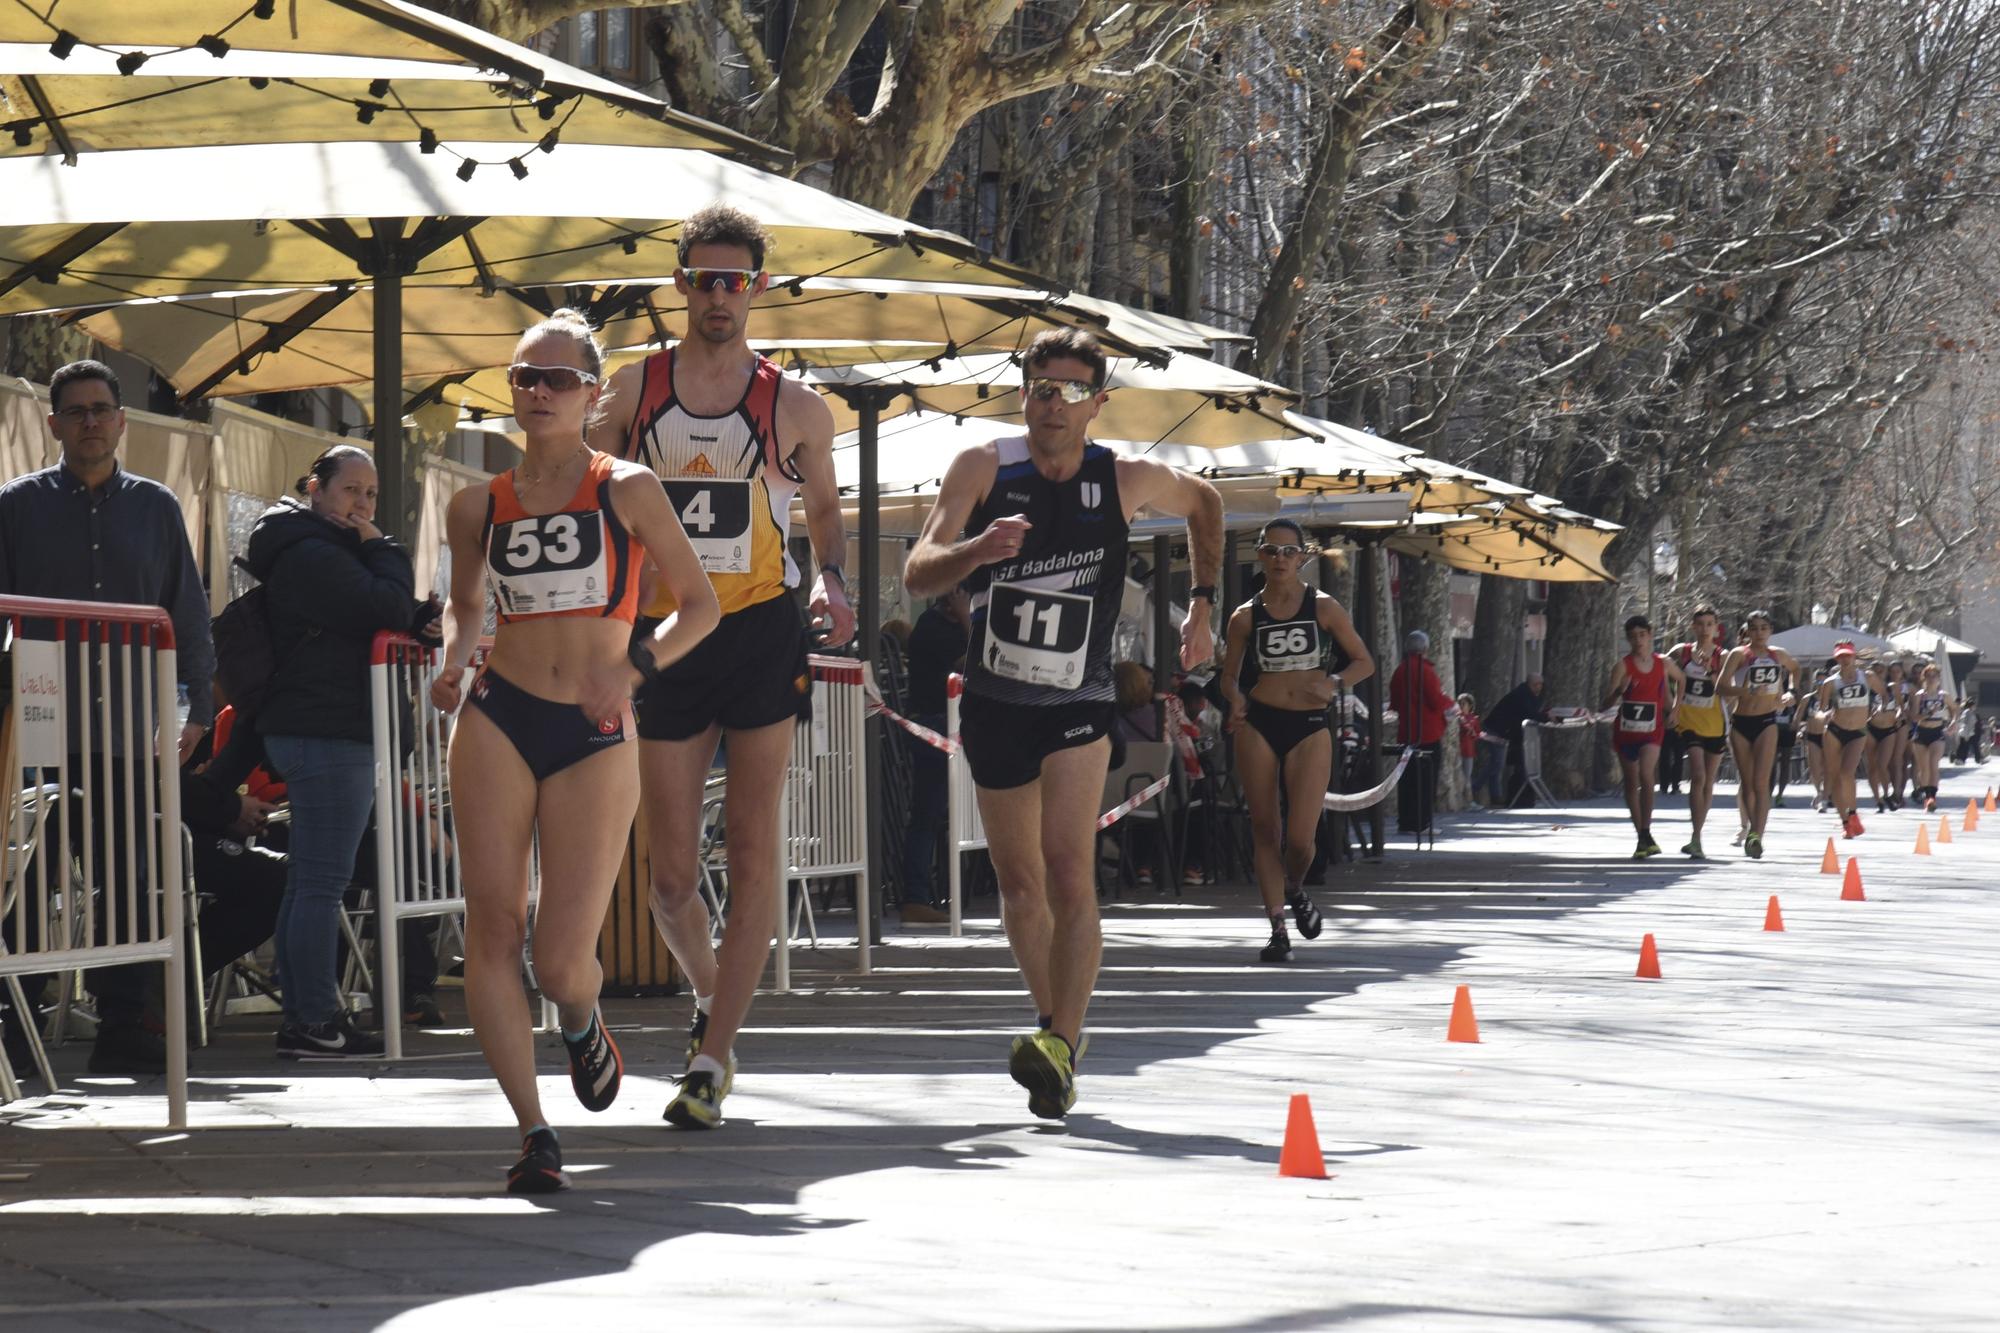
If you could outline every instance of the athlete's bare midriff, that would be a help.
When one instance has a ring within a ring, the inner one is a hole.
[[[587,674],[624,660],[631,641],[631,626],[621,619],[565,616],[524,619],[499,627],[485,663],[517,688],[547,700],[569,703],[578,702]]]

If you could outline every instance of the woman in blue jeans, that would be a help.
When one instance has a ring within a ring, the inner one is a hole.
[[[275,1045],[280,1058],[335,1059],[380,1056],[381,1038],[355,1028],[346,1014],[336,977],[340,909],[374,800],[373,730],[369,673],[374,635],[381,631],[436,633],[436,606],[413,598],[413,566],[408,553],[374,524],[378,476],[368,453],[342,444],[324,452],[299,484],[306,503],[283,502],[261,516],[250,537],[247,565],[265,585],[276,667],[270,693],[255,719],[271,767],[287,784],[291,815],[288,878],[274,937],[284,1009]]]

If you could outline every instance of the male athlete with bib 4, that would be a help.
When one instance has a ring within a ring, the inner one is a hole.
[[[675,286],[687,302],[687,333],[679,345],[614,373],[607,412],[591,436],[601,449],[654,469],[715,590],[723,616],[717,629],[687,656],[651,676],[635,699],[655,922],[696,993],[686,1072],[664,1118],[683,1129],[717,1128],[735,1069],[733,1043],[752,1001],[777,923],[779,803],[796,724],[810,712],[809,640],[791,591],[800,579],[786,546],[790,502],[802,490],[813,549],[821,563],[809,608],[828,622],[827,645],[843,644],[854,631],[840,561],[846,545],[832,462],[833,416],[819,395],[747,346],[749,304],[765,290],[767,234],[754,218],[725,205],[692,214],[682,229]],[[709,917],[695,885],[703,789],[722,737],[727,741],[726,835],[731,908],[719,951],[711,946]],[[657,584],[645,602],[640,628],[674,610],[672,593]]]
[[[1211,616],[1221,556],[1221,501],[1213,486],[1152,460],[1119,456],[1087,439],[1088,428],[1106,401],[1106,355],[1088,334],[1063,329],[1038,336],[1024,358],[1023,410],[1028,434],[969,448],[953,459],[904,574],[908,589],[923,596],[966,582],[972,597],[972,629],[960,730],[1000,888],[1003,926],[1037,1008],[1039,1027],[1013,1041],[1009,1071],[1029,1092],[1029,1109],[1040,1118],[1061,1118],[1075,1102],[1074,1071],[1103,946],[1094,883],[1095,822],[1108,768],[1110,729],[1116,700],[1110,649],[1125,585],[1128,523],[1141,507],[1188,518],[1194,580],[1180,643],[1183,666],[1210,661],[1213,650]]]

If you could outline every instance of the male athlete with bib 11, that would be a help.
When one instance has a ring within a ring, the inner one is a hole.
[[[961,735],[1000,888],[1003,927],[1038,1011],[1039,1027],[1013,1041],[1009,1073],[1029,1091],[1029,1109],[1040,1118],[1061,1119],[1075,1102],[1074,1068],[1103,947],[1094,886],[1095,823],[1106,779],[1115,695],[1110,651],[1125,585],[1128,523],[1141,507],[1188,518],[1194,584],[1180,640],[1183,666],[1209,662],[1213,651],[1211,620],[1221,559],[1222,501],[1210,484],[1150,459],[1119,456],[1087,439],[1087,430],[1106,402],[1106,357],[1094,338],[1076,330],[1056,330],[1036,337],[1023,359],[1025,434],[965,449],[953,460],[905,570],[905,584],[915,595],[934,594],[964,581],[972,594],[972,632],[960,719]]]
[[[819,396],[747,346],[749,304],[768,284],[763,268],[768,237],[756,219],[721,204],[697,211],[682,226],[675,286],[687,303],[687,335],[677,346],[615,372],[604,417],[591,436],[600,449],[654,468],[718,596],[722,622],[692,653],[649,677],[635,700],[655,923],[696,993],[685,1073],[664,1117],[680,1129],[715,1129],[736,1068],[733,1045],[764,968],[777,920],[779,803],[797,721],[810,715],[808,637],[791,592],[800,576],[785,546],[791,498],[803,489],[811,545],[821,565],[809,610],[830,623],[825,643],[837,647],[854,632],[840,560],[846,545],[832,462],[833,415]],[[710,920],[695,883],[704,786],[721,737],[727,741],[726,837],[731,905],[719,952],[710,943]],[[656,584],[642,608],[639,632],[675,609],[671,593]]]

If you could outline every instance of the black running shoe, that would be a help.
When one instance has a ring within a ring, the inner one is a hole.
[[[601,1019],[601,1013],[594,1011],[590,1029],[582,1040],[572,1041],[566,1035],[564,1040],[568,1055],[573,1088],[581,1104],[590,1112],[603,1112],[615,1102],[622,1078],[622,1056]]]
[[[541,1194],[557,1192],[569,1187],[569,1179],[563,1169],[560,1149],[556,1134],[549,1128],[539,1128],[524,1137],[522,1158],[507,1172],[507,1192],[521,1194]]]
[[[1260,961],[1268,963],[1279,963],[1291,961],[1292,949],[1289,936],[1281,924],[1273,932],[1269,941],[1259,954]]]
[[[1302,937],[1310,940],[1318,938],[1323,928],[1323,917],[1308,893],[1299,887],[1287,898],[1296,926]]]
[[[377,1035],[363,1032],[354,1027],[345,1014],[330,1022],[320,1024],[282,1023],[276,1035],[276,1053],[279,1058],[320,1060],[365,1059],[381,1058],[384,1054],[383,1040]]]
[[[697,1007],[694,1013],[689,1030],[684,1059],[684,1063],[690,1063],[700,1054],[708,1023],[708,1014]]]

